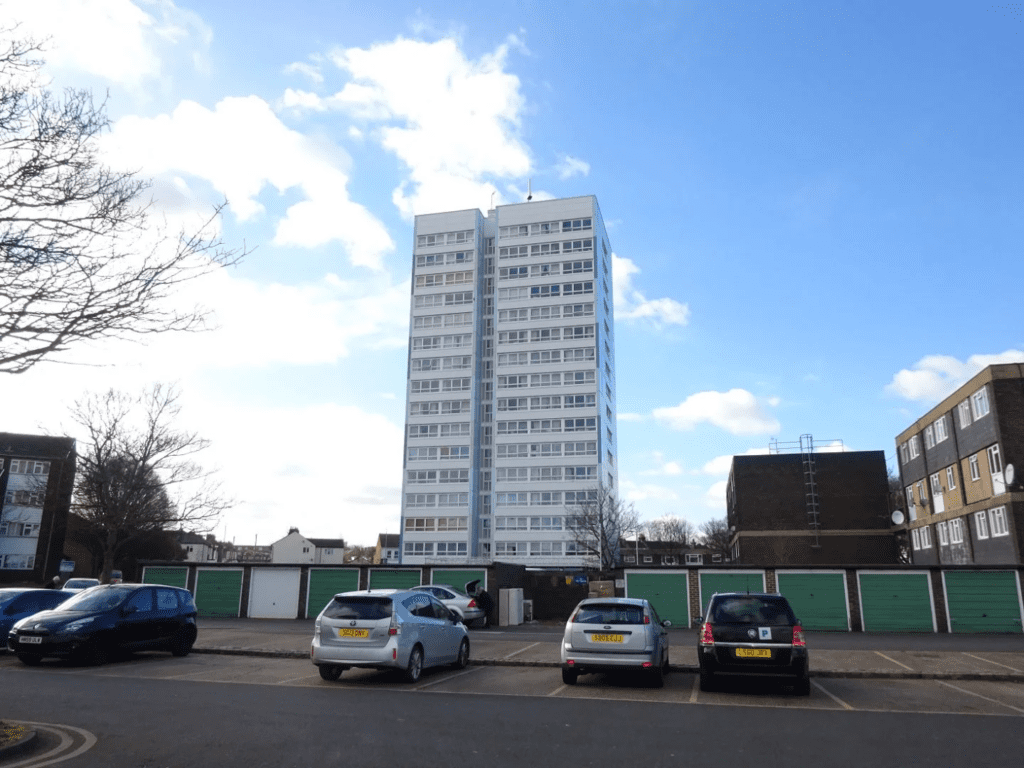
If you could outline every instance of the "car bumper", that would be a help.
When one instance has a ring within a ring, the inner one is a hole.
[[[572,668],[582,672],[610,671],[628,669],[642,669],[646,664],[648,668],[654,668],[660,666],[660,659],[655,659],[656,651],[633,654],[608,654],[580,653],[563,648],[561,656],[562,667],[568,669]]]
[[[411,648],[405,648],[393,637],[383,646],[362,648],[349,646],[322,645],[317,634],[313,639],[311,647],[311,660],[314,665],[326,664],[347,667],[386,668],[397,668],[404,669],[408,664]]]
[[[27,654],[49,657],[69,657],[80,651],[91,638],[75,636],[67,637],[54,636],[44,637],[41,643],[26,643],[17,635],[12,633],[8,639],[8,648],[16,653]]]
[[[702,671],[716,675],[798,679],[806,676],[809,666],[809,655],[806,649],[796,648],[789,652],[787,660],[783,663],[769,663],[754,661],[741,661],[721,660],[712,648],[700,647],[698,653],[699,666]]]

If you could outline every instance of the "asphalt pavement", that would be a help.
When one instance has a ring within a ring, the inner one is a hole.
[[[1024,682],[1024,635],[921,633],[841,633],[807,632],[812,677],[975,680]],[[202,653],[298,658],[308,658],[313,629],[313,620],[201,619],[195,653]],[[470,630],[472,665],[558,667],[562,624],[550,622]],[[697,672],[697,632],[691,629],[677,629],[670,632],[670,656],[673,670]]]

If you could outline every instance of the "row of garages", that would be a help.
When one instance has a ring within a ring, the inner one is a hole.
[[[336,593],[368,588],[383,589],[404,589],[424,583],[448,584],[461,588],[468,582],[479,579],[486,589],[486,569],[399,569],[377,568],[364,569],[354,568],[275,567],[193,568],[186,566],[146,566],[143,571],[143,582],[169,585],[189,589],[193,594],[201,617],[239,617],[278,619],[312,618],[316,616]]]
[[[671,570],[626,570],[616,593],[649,599],[663,619],[669,619],[677,627],[689,627],[714,593],[730,591],[778,591],[788,598],[804,627],[811,630],[886,632],[1019,633],[1024,632],[1024,613],[1020,577],[1016,570],[866,570],[696,569]],[[215,567],[164,565],[144,567],[143,581],[183,587],[193,592],[201,617],[314,618],[336,593],[361,589],[407,588],[421,584],[449,584],[459,588],[476,579],[493,594],[502,587],[486,568],[264,567]]]
[[[693,617],[700,615],[715,592],[777,591],[787,597],[805,629],[838,631],[905,632],[1022,633],[1024,611],[1019,574],[1015,571],[965,570],[940,571],[940,594],[931,571],[904,571],[840,570],[786,571],[782,570],[716,571],[693,570],[672,572],[626,571],[625,591],[628,596],[649,598],[663,619],[669,619],[677,626],[689,626]]]

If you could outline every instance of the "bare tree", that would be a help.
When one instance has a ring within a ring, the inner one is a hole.
[[[246,252],[224,248],[221,240],[213,234],[224,204],[215,207],[209,220],[197,232],[172,234],[158,228],[143,197],[150,184],[132,172],[119,172],[103,166],[98,155],[97,137],[109,127],[104,105],[95,106],[89,91],[68,89],[59,97],[38,85],[40,44],[15,37],[15,27],[0,28],[0,286],[0,373],[23,373],[46,357],[56,357],[80,342],[105,338],[129,338],[166,331],[194,331],[206,328],[207,311],[199,307],[181,309],[168,306],[167,299],[179,285],[238,262]]]
[[[86,396],[72,408],[72,418],[88,435],[80,452],[72,510],[83,522],[84,533],[94,540],[98,551],[102,552],[102,580],[106,581],[118,557],[133,546],[136,541],[155,532],[184,527],[206,531],[214,528],[220,513],[234,504],[221,496],[219,485],[193,458],[210,445],[208,441],[191,432],[176,430],[174,422],[180,412],[176,390],[157,384],[136,398],[115,390]]]
[[[667,554],[678,555],[688,549],[697,532],[693,525],[682,517],[668,515],[661,518],[649,521],[644,524],[644,534],[649,541],[657,541],[662,542]]]
[[[731,536],[726,518],[707,520],[700,525],[700,537],[703,545],[709,549],[712,554],[721,554],[723,562],[731,559]]]
[[[602,572],[608,572],[618,564],[620,541],[625,534],[639,530],[639,516],[631,504],[627,504],[618,499],[610,489],[602,485],[586,492],[585,500],[567,507],[567,526],[579,551],[598,565]]]

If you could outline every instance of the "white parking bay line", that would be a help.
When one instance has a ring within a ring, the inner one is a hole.
[[[563,684],[553,691],[545,695],[550,698],[559,694],[563,691],[567,689],[567,686]]]
[[[1021,670],[989,659],[984,658],[968,652],[962,652],[967,656],[993,664],[1015,672],[1021,673]]]
[[[939,684],[969,695],[974,696],[1010,709],[1022,714],[1024,714],[1024,709],[1019,708],[1005,703],[993,698],[964,689],[941,680],[936,680]]]
[[[524,647],[505,656],[504,660],[510,659],[517,655],[526,651],[535,646],[540,645],[540,642],[536,642]]]
[[[698,699],[699,685],[700,679],[699,675],[695,677],[689,700],[690,704],[697,703]]]
[[[907,670],[914,671],[912,667],[906,665],[884,654],[879,651],[875,651],[876,654],[889,661],[902,667]]]
[[[449,681],[459,677],[467,675],[479,671],[483,667],[475,667],[473,668],[467,669],[454,674],[443,677],[417,686],[412,689],[418,691],[440,683]]]
[[[817,688],[842,707],[847,710],[854,710],[854,708],[826,689],[822,685],[813,679],[811,683]]]

